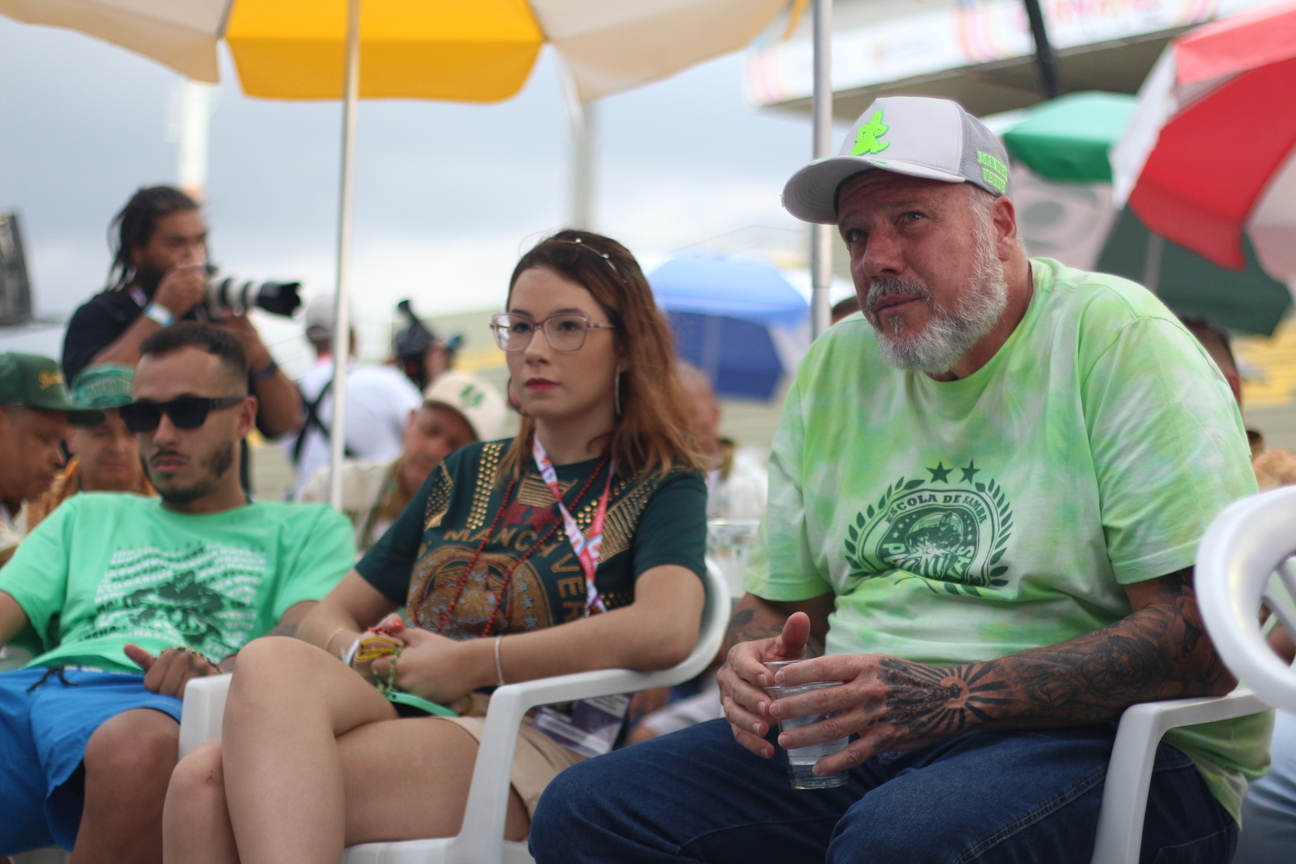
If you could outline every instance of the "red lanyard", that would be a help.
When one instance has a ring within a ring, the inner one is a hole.
[[[615,462],[609,464],[608,476],[590,528],[590,535],[588,541],[563,501],[555,470],[538,436],[533,435],[533,455],[543,478],[555,496],[569,540],[580,561],[585,577],[587,598],[584,612],[588,615],[596,611],[605,613],[606,607],[595,586],[596,571],[600,556],[603,531]]]

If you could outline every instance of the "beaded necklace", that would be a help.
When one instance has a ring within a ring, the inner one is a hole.
[[[462,575],[457,582],[454,595],[440,617],[436,632],[443,633],[449,622],[451,614],[463,594],[469,578],[501,521],[517,482],[516,476],[511,479],[498,508],[495,517]],[[564,522],[557,520],[551,528],[520,556],[506,572],[500,586],[491,612],[481,636],[485,637],[489,635],[501,610],[504,596],[514,574],[529,557],[549,540]],[[572,510],[576,509],[595,479],[609,462],[606,455],[578,492],[572,504]],[[432,587],[433,581],[429,574],[423,590],[412,608],[416,610],[421,607]]]

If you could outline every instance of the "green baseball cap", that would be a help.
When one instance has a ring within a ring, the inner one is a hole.
[[[71,384],[71,400],[81,406],[99,409],[115,409],[134,401],[132,390],[133,384],[133,368],[122,364],[103,364],[90,367],[81,372]]]
[[[106,422],[103,411],[77,404],[71,400],[59,364],[54,360],[36,355],[6,352],[0,354],[0,405],[20,405],[41,409],[67,412],[69,423],[80,426],[92,426]]]

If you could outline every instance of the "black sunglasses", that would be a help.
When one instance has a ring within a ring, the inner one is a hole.
[[[119,415],[130,432],[137,433],[150,432],[156,430],[164,413],[169,417],[173,425],[181,429],[196,429],[204,424],[210,411],[233,407],[242,403],[248,397],[242,396],[212,397],[183,396],[166,402],[139,401],[120,406]]]

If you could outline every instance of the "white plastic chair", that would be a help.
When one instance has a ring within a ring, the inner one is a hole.
[[[1263,633],[1259,613],[1262,600],[1291,635],[1296,636],[1296,616],[1291,613],[1290,599],[1296,596],[1296,493],[1296,487],[1283,487],[1238,501],[1221,512],[1204,535],[1197,557],[1196,588],[1206,627],[1225,665],[1271,706],[1296,713],[1296,672],[1268,646]]]
[[[1169,729],[1240,717],[1268,710],[1269,706],[1248,689],[1240,688],[1222,697],[1204,697],[1135,704],[1122,713],[1105,781],[1092,864],[1138,864],[1153,763],[1160,740]]]
[[[1292,634],[1296,632],[1296,617],[1271,582],[1275,571],[1290,596],[1296,596],[1296,570],[1290,557],[1296,552],[1296,487],[1287,487],[1242,499],[1221,512],[1206,531],[1198,550],[1195,572],[1196,597],[1208,632],[1224,664],[1246,685],[1223,697],[1177,700],[1131,706],[1122,718],[1107,777],[1093,864],[1132,864],[1137,863],[1153,757],[1160,738],[1170,728],[1244,716],[1277,707],[1296,711],[1296,673],[1266,645],[1259,616],[1262,598]]]
[[[689,657],[671,669],[654,672],[639,672],[626,669],[597,670],[507,685],[496,689],[492,695],[460,833],[456,837],[362,844],[346,849],[344,864],[520,864],[532,862],[525,843],[503,841],[509,786],[517,733],[525,713],[536,706],[675,685],[697,676],[711,664],[720,648],[730,611],[729,592],[722,572],[708,559],[705,583],[706,600],[697,643]],[[191,680],[185,691],[180,734],[180,757],[207,740],[219,737],[230,675]]]

